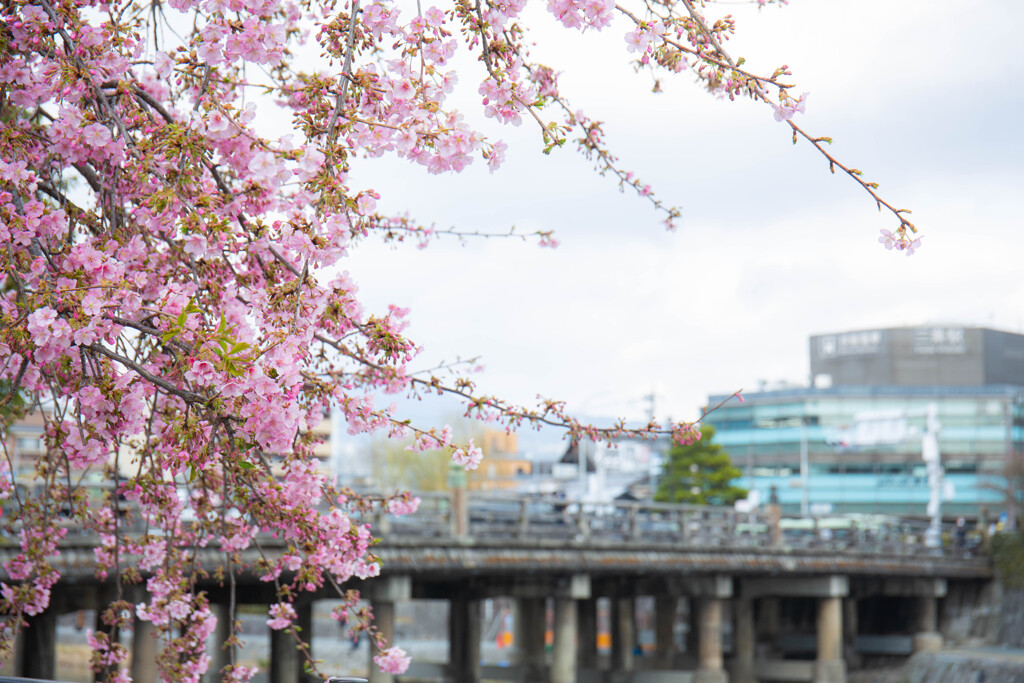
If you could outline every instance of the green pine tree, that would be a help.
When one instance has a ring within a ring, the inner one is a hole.
[[[729,505],[747,496],[747,490],[733,485],[731,481],[741,476],[740,470],[732,465],[729,455],[717,444],[712,443],[714,428],[708,424],[701,428],[701,439],[692,444],[673,446],[669,452],[655,496],[656,501],[663,502],[708,505]]]

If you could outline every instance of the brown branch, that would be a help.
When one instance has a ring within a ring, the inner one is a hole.
[[[517,422],[526,421],[536,425],[546,425],[566,430],[573,435],[584,434],[593,439],[605,439],[609,441],[616,437],[652,438],[659,435],[674,435],[678,430],[661,428],[654,421],[641,428],[628,428],[622,420],[615,426],[602,428],[584,425],[573,419],[565,416],[549,403],[542,414],[524,408],[510,405],[495,398],[478,396],[466,389],[444,385],[435,378],[424,380],[411,375],[407,376],[409,383],[427,390],[445,393],[463,398],[469,405],[468,410],[492,409],[500,413],[510,420]],[[318,333],[314,338],[336,350],[343,355],[373,370],[387,372],[388,368],[372,361]],[[407,423],[388,419],[393,423],[406,427],[412,427]]]
[[[208,397],[186,390],[181,389],[166,380],[158,377],[135,362],[98,344],[94,344],[83,347],[118,362],[132,370],[151,383],[163,389],[168,393],[178,397],[189,403],[196,403],[205,405],[208,401]]]
[[[916,227],[901,215],[910,211],[905,209],[898,209],[882,199],[875,190],[877,184],[865,181],[860,176],[860,171],[839,162],[824,149],[823,143],[831,142],[830,138],[812,137],[791,120],[786,119],[793,132],[795,141],[798,135],[809,141],[829,162],[831,171],[837,166],[858,183],[875,201],[880,212],[884,206],[900,220],[900,229],[908,229],[916,233]],[[694,8],[691,0],[681,0],[693,20],[717,52],[729,64],[729,68],[736,70],[736,62],[722,47],[704,21],[702,16]],[[756,80],[751,89],[757,98],[770,105],[775,106]]]
[[[96,171],[84,163],[79,162],[72,165],[83,177],[88,183],[94,192],[98,193],[102,191],[102,184]]]
[[[702,32],[712,40],[712,44],[724,57],[726,61],[718,60],[693,48],[688,47],[662,34],[657,35],[660,40],[684,53],[689,54],[707,63],[731,70],[752,81],[766,83],[784,89],[791,88],[793,84],[783,84],[778,82],[775,77],[767,77],[758,75],[740,68],[724,51],[713,38],[704,24],[700,23],[698,25]],[[639,26],[643,21],[627,9],[618,4],[615,8]]]
[[[900,228],[904,228],[916,233],[917,229],[914,225],[903,217],[903,213],[910,213],[909,209],[897,209],[889,203],[881,198],[875,190],[877,183],[865,181],[862,177],[859,170],[845,165],[839,161],[825,150],[823,143],[831,142],[830,138],[812,137],[791,120],[786,120],[794,133],[794,139],[798,135],[809,141],[829,162],[830,169],[834,174],[836,166],[864,188],[872,197],[875,201],[879,211],[884,207],[894,214],[900,221]]]
[[[162,339],[164,332],[154,327],[138,322],[112,315],[105,316],[113,322],[124,327],[129,327],[136,330]],[[195,347],[176,338],[170,340],[168,344],[179,348],[187,353],[192,353]]]
[[[10,391],[0,402],[0,407],[6,406],[16,396],[29,365],[29,361],[27,356],[23,356],[21,364],[17,375],[12,383]]]

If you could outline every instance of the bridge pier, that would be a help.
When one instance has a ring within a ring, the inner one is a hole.
[[[714,597],[704,597],[697,600],[698,646],[698,668],[693,676],[694,683],[728,683],[728,676],[724,669],[722,641],[722,601]]]
[[[22,649],[22,638],[20,635],[15,640],[11,654],[12,655],[0,664],[0,676],[17,676],[20,672]]]
[[[635,600],[633,596],[616,595],[612,599],[612,648],[611,667],[613,671],[629,672],[634,670],[634,652],[636,636],[635,619]]]
[[[516,632],[515,639],[518,655],[518,662],[524,669],[526,673],[526,680],[537,681],[544,679],[545,663],[546,599],[542,597],[532,596],[522,596],[517,599],[517,611],[515,625]]]
[[[933,597],[921,597],[918,606],[917,632],[913,635],[913,652],[936,652],[942,649],[943,638],[937,627],[938,598]]]
[[[755,683],[754,670],[756,642],[753,599],[738,596],[733,602],[734,616],[733,642],[734,646],[734,657],[730,673],[730,683]]]
[[[373,609],[374,623],[377,630],[391,647],[394,641],[395,603],[411,600],[412,594],[412,584],[410,576],[383,576],[375,579],[370,585],[369,595]],[[394,675],[380,671],[379,667],[373,662],[373,656],[379,653],[371,642],[369,649],[369,683],[394,683]],[[455,643],[454,634],[450,634],[450,643]],[[278,679],[271,676],[271,680],[278,683]],[[452,615],[454,618],[454,602]]]
[[[481,679],[480,649],[481,633],[480,600],[476,595],[465,592],[450,599],[449,638],[449,659],[454,680],[467,683],[479,683]],[[376,681],[371,678],[371,683]]]
[[[780,598],[765,595],[757,600],[757,618],[756,631],[759,643],[763,648],[764,652],[775,655],[775,642],[780,630]],[[743,593],[746,597],[746,588]]]
[[[131,652],[131,674],[134,681],[159,681],[159,676],[157,662],[159,643],[157,636],[157,628],[149,621],[141,620],[135,612],[132,619]],[[149,594],[143,584],[126,588],[125,598],[134,605],[146,602],[149,598]],[[207,679],[212,683],[213,679],[207,673]]]
[[[933,652],[941,650],[943,643],[943,638],[938,626],[938,598],[946,596],[948,591],[947,582],[943,579],[934,579],[930,580],[916,580],[913,584],[913,591],[917,597],[917,630],[913,638],[913,652]]]
[[[555,601],[554,620],[554,635],[551,683],[576,683],[577,663],[577,646],[578,628],[577,601],[570,597],[557,597]]]
[[[290,629],[270,630],[270,651],[269,678],[276,683],[302,683],[305,677],[304,670],[304,655],[299,649],[297,640]],[[294,604],[297,616],[295,625],[301,629],[300,635],[304,640],[310,637],[312,618],[312,602]],[[382,620],[386,625],[387,616],[382,619],[376,612],[377,607],[375,604],[375,616],[380,629]],[[393,624],[393,603],[389,603],[391,619]]]
[[[685,596],[686,616],[685,652],[684,659],[686,668],[697,668],[699,661],[699,645],[697,615],[698,615],[697,600],[691,595]]]
[[[158,646],[156,627],[151,622],[140,619],[136,615],[133,619],[131,675],[134,681],[159,681],[159,676],[157,664]]]
[[[395,603],[390,601],[373,600],[373,609],[374,625],[378,633],[390,644],[394,637],[394,621]],[[381,671],[372,658],[379,653],[371,638],[368,650],[369,664],[368,662],[369,671],[368,678],[371,683],[393,683],[394,679],[393,674]]]
[[[54,680],[56,667],[56,638],[57,610],[51,609],[39,614],[27,618],[28,628],[22,630],[19,636],[21,650],[19,675],[27,678],[46,679]]]
[[[204,680],[208,683],[219,683],[222,679],[222,669],[230,664],[233,647],[224,647],[225,642],[229,639],[233,631],[233,625],[231,615],[230,605],[222,602],[210,602],[210,611],[217,620],[215,631],[207,645],[207,653],[210,657],[210,666]],[[157,680],[146,678],[138,678],[135,680]]]
[[[578,650],[577,665],[579,669],[598,669],[597,639],[598,633],[597,613],[598,611],[597,598],[592,596],[588,599],[577,601],[578,632]]]
[[[851,595],[843,599],[843,613],[842,617],[843,631],[843,646],[844,658],[849,668],[859,668],[862,662],[862,657],[855,649],[858,632],[858,603],[856,598]]]
[[[655,650],[657,666],[663,669],[670,669],[674,667],[675,644],[675,635],[674,630],[679,597],[672,593],[655,597]]]
[[[818,604],[817,637],[817,655],[814,668],[814,683],[845,683],[846,679],[845,662],[843,658],[842,597],[838,596],[820,597]]]
[[[577,607],[580,601],[588,601],[592,598],[590,575],[572,575],[558,580],[555,587],[554,634],[551,683],[576,683],[578,676],[578,612]]]
[[[733,597],[732,578],[718,575],[696,581],[691,590],[696,598],[696,608],[698,667],[693,676],[694,683],[729,683],[729,676],[724,667],[723,646],[723,601]],[[693,621],[692,607],[695,601],[691,601],[691,621]]]

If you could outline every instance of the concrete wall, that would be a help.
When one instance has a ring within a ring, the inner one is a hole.
[[[1001,599],[999,644],[1010,648],[1024,648],[1024,590],[1017,589],[1015,590],[1005,590]]]
[[[953,646],[985,644],[993,644],[998,641],[1002,616],[1005,610],[1002,586],[997,582],[993,581],[985,584],[973,582],[949,582],[948,593],[943,600],[939,627],[948,645]]]

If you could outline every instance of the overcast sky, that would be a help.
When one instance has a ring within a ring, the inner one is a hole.
[[[834,137],[833,154],[881,184],[882,197],[910,210],[924,237],[921,251],[910,258],[877,244],[878,230],[895,228],[892,216],[878,213],[866,192],[846,177],[829,175],[827,164],[809,145],[792,145],[788,130],[765,105],[711,99],[685,74],[663,80],[664,94],[651,94],[651,79],[628,66],[621,21],[599,34],[559,31],[536,1],[530,15],[541,20],[533,55],[562,72],[561,89],[577,107],[605,123],[606,140],[627,167],[652,184],[659,197],[684,209],[677,232],[667,233],[649,205],[592,172],[589,163],[567,148],[544,157],[536,127],[498,129],[487,125],[475,104],[477,76],[462,74],[467,116],[510,144],[507,163],[491,176],[479,161],[463,175],[433,176],[403,162],[380,162],[353,168],[353,182],[382,192],[381,210],[408,211],[422,222],[468,230],[553,229],[562,245],[554,250],[510,240],[435,243],[430,249],[362,245],[347,262],[369,307],[411,306],[409,336],[425,347],[421,364],[480,354],[486,370],[478,379],[486,391],[529,404],[537,394],[568,400],[569,407],[589,415],[642,417],[645,393],[656,392],[658,417],[694,419],[709,394],[756,389],[759,380],[806,382],[808,335],[829,331],[940,322],[1024,331],[1024,161],[1024,136],[1019,125],[1024,97],[1023,3],[1013,0],[966,3],[949,0],[793,0],[787,8],[720,5],[737,16],[738,32],[729,49],[762,73],[786,62],[799,92],[809,91],[806,113],[797,120],[812,134]]]

